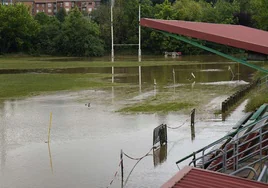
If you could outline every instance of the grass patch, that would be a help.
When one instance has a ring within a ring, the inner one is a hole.
[[[122,67],[153,66],[174,65],[178,65],[201,64],[215,64],[215,62],[209,62],[203,63],[205,62],[189,61],[163,61],[147,60],[142,62],[132,61],[118,61],[114,62],[106,61],[91,61],[90,59],[84,60],[80,60],[77,58],[55,57],[18,57],[20,58],[14,57],[1,57],[0,60],[0,69],[44,69],[67,68],[79,68],[86,67],[84,68],[91,67]],[[221,63],[225,63],[223,62],[218,62]]]
[[[121,112],[141,112],[145,113],[156,112],[160,112],[164,113],[174,111],[178,111],[183,109],[188,108],[193,106],[193,104],[187,103],[182,103],[171,102],[167,103],[163,103],[159,104],[152,105],[154,104],[140,104],[133,106],[124,108],[118,111]]]
[[[245,109],[247,112],[256,110],[259,107],[263,104],[266,103],[268,103],[268,90],[266,89],[265,89],[260,92],[250,96],[248,104],[246,105],[246,109]]]
[[[256,91],[252,92],[252,93],[249,98],[249,101],[245,108],[246,111],[248,112],[253,111],[260,107],[262,104],[267,103],[268,103],[268,90],[266,85],[263,85],[261,90],[258,90],[256,87]],[[267,75],[267,74],[259,71],[254,75],[254,79],[261,78]],[[263,68],[267,70],[268,70],[268,66],[266,65],[264,65]]]
[[[95,88],[100,88],[108,86],[111,86],[111,83],[107,81],[104,81],[104,78],[108,76],[105,74],[2,74],[0,77],[1,82],[0,83],[0,100],[2,99],[15,98],[24,96],[28,96],[37,95],[43,93],[55,91],[72,90],[77,90]]]

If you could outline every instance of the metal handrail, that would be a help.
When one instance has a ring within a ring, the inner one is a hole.
[[[267,165],[268,164],[264,165],[264,166],[257,180],[258,181],[262,181],[264,175],[267,175],[267,169],[268,171]]]
[[[265,116],[258,120],[248,124],[241,128],[236,130],[237,131],[234,131],[221,138],[214,142],[200,149],[195,152],[194,151],[195,155],[196,155],[200,153],[201,152],[203,153],[202,157],[204,155],[204,151],[216,145],[217,144],[221,143],[221,142],[230,138],[231,138],[235,137],[233,136],[249,128],[253,127],[257,124],[265,119],[268,119],[268,115]],[[177,161],[176,164],[178,167],[178,164],[190,158],[191,157],[193,157],[193,153]]]
[[[208,146],[203,148],[202,156],[196,158],[196,156],[188,165],[195,164],[198,160],[202,159],[202,168],[205,168],[205,164],[209,164],[214,160],[218,159],[222,156],[222,160],[212,166],[208,166],[208,169],[212,169],[218,166],[223,166],[220,168],[215,170],[219,171],[223,171],[224,172],[232,166],[233,166],[233,169],[239,169],[239,163],[252,158],[257,155],[260,154],[260,159],[256,160],[252,163],[249,165],[255,164],[267,158],[262,156],[262,150],[264,150],[268,149],[268,145],[263,147],[262,148],[263,143],[267,142],[268,138],[264,139],[263,138],[264,134],[268,134],[268,130],[262,130],[268,126],[268,122],[266,122],[261,125],[262,126],[254,127],[251,130],[240,137],[226,144],[225,145],[224,150],[220,149],[215,149],[205,154],[204,155],[205,151],[209,148]],[[241,151],[238,150],[245,145],[255,140],[258,140],[259,142],[255,144],[251,145],[245,149]],[[252,134],[252,133],[257,132],[258,134],[257,136],[249,139],[244,142],[240,143],[238,142],[241,140],[246,139],[248,135]],[[217,151],[221,151],[213,157],[206,161],[204,161],[205,156],[211,155],[211,153],[216,153]],[[253,124],[254,126],[258,124],[258,123],[263,121],[264,119],[263,118],[258,121],[257,121]],[[248,154],[246,153],[248,152],[255,149],[257,149],[256,150]],[[231,156],[227,158],[227,155],[231,152],[232,152]],[[231,147],[229,146],[232,145]]]
[[[223,161],[223,164],[228,164],[228,161],[232,163],[233,163],[234,169],[238,168],[240,162],[244,162],[244,161],[254,157],[255,156],[259,154],[260,154],[260,159],[255,161],[253,164],[263,160],[265,158],[267,158],[267,156],[262,156],[262,151],[268,149],[268,145],[263,147],[262,144],[268,141],[268,138],[264,139],[265,140],[259,139],[266,133],[268,133],[268,131],[262,132],[263,127],[259,127],[260,131],[260,134],[256,137],[253,139],[251,139],[251,141],[255,139],[261,140],[259,142],[251,146],[240,152],[239,153],[239,147],[240,147],[245,144],[238,144],[237,146],[237,150],[238,152],[235,153],[225,161]],[[256,150],[248,154],[246,153],[249,151],[256,148],[257,148]],[[223,165],[224,170],[225,172],[227,167],[229,166],[224,167]],[[267,122],[264,126],[267,126],[268,124]],[[237,143],[236,141],[235,143]],[[244,155],[246,156],[243,156]],[[233,161],[234,160],[236,161]]]
[[[224,151],[223,150],[218,148],[219,149],[215,149],[205,154],[208,155],[215,152],[220,151],[218,152],[224,153]],[[196,160],[192,160],[189,164],[189,166],[193,163],[203,158],[204,155],[201,156],[197,158],[194,159]],[[206,162],[208,163],[212,161],[214,159],[207,161]],[[204,165],[204,158],[203,161],[202,165]]]
[[[247,166],[244,167],[239,169],[238,170],[231,173],[229,174],[231,175],[235,175],[240,172],[245,170],[249,170],[254,172],[254,181],[257,177],[257,173],[255,169],[251,167]]]
[[[268,131],[262,132],[263,128],[268,125],[268,123],[266,123],[261,127],[256,128],[258,129],[254,129],[239,138],[238,138],[231,143],[226,144],[225,149],[226,154],[229,150],[226,153],[226,148],[231,144],[235,143],[236,144],[237,152],[234,152],[231,158],[230,156],[227,160],[231,160],[236,159],[236,162],[242,161],[242,160],[247,158],[251,156],[250,155],[257,153],[262,149],[266,148],[268,147],[261,147],[263,143],[267,141],[268,140],[267,138],[263,140],[262,138]],[[245,141],[240,144],[239,145],[239,140],[242,140],[248,138],[246,137],[252,133],[253,132],[259,132],[257,136]],[[239,151],[242,147],[251,142],[255,140],[259,140],[259,142],[246,148],[241,151]],[[251,154],[247,154],[245,157],[241,157],[241,155],[245,155],[248,152],[256,147],[260,147],[261,148],[256,151],[252,152]]]

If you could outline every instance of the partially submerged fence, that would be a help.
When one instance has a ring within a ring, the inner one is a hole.
[[[245,96],[248,92],[254,88],[259,84],[261,79],[258,79],[252,82],[248,85],[243,88],[235,93],[229,97],[224,101],[222,103],[222,108],[221,110],[223,115],[229,111],[236,103],[237,105],[237,102]]]

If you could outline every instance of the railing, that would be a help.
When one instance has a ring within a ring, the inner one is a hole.
[[[230,173],[230,175],[237,175],[239,173],[248,170],[246,171],[250,171],[254,173],[254,178],[252,179],[256,180],[257,178],[257,172],[254,168],[247,166],[244,167],[234,172]]]
[[[252,133],[257,131],[259,140],[268,144],[268,138],[263,139],[264,135],[268,135],[268,131],[264,130],[268,123],[263,123],[267,121],[268,115],[267,115],[235,131],[230,133],[218,140],[208,145],[177,161],[176,164],[179,169],[179,164],[188,160],[192,157],[193,158],[189,165],[197,166],[203,168],[209,167],[213,160],[217,158],[221,158],[221,162],[217,165],[220,167],[217,171],[224,170],[225,172],[230,165],[226,163],[232,161],[232,165],[237,169],[239,168],[238,163],[246,159],[246,157],[251,157],[254,154],[256,154],[256,151],[249,156],[248,155],[242,156],[242,153],[245,153],[252,149],[256,147],[260,147],[259,152],[260,154],[264,149],[268,149],[268,145],[263,147],[261,143],[253,146],[250,146],[249,149],[246,149],[239,152],[239,149],[246,144],[252,142],[255,138],[249,138],[243,142],[242,140]],[[250,129],[253,129],[239,138],[235,139],[234,136],[238,134],[246,131]],[[260,123],[264,124],[256,128],[253,127]],[[216,164],[210,166],[210,169],[217,166]],[[223,147],[213,148],[220,144]],[[230,155],[234,153],[234,156]],[[232,142],[229,141],[232,140]]]
[[[233,140],[225,145],[223,151],[220,155],[216,155],[214,158],[210,159],[211,163],[206,169],[211,170],[217,171],[225,173],[228,170],[235,171],[245,166],[246,165],[242,163],[247,163],[246,167],[247,166],[253,166],[258,163],[262,162],[268,158],[268,155],[263,153],[268,151],[268,125],[267,118],[256,124],[257,127],[246,133],[238,138]]]
[[[257,180],[258,181],[259,181],[263,182],[268,183],[268,169],[267,164],[265,164]]]

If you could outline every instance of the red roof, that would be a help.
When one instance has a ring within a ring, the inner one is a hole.
[[[181,170],[173,177],[160,188],[268,188],[268,184],[260,182],[250,180],[234,176],[224,174],[212,171],[205,170],[188,166],[186,166]]]
[[[181,35],[200,39],[230,46],[243,49],[265,54],[268,54],[268,32],[239,25],[222,24],[218,24],[197,22],[193,22],[173,20],[162,20],[142,18],[141,21],[141,25],[147,27],[172,33]]]

